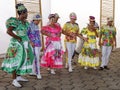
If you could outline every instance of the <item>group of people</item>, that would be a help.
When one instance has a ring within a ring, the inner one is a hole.
[[[90,16],[88,25],[80,31],[79,26],[76,22],[77,18],[76,14],[74,12],[70,13],[70,17],[69,15],[70,20],[64,24],[63,28],[61,28],[61,25],[56,21],[59,19],[59,15],[57,13],[53,14],[50,14],[48,17],[49,21],[46,26],[42,26],[41,30],[40,30],[38,25],[41,20],[41,16],[39,14],[35,14],[30,24],[27,21],[27,11],[26,7],[22,4],[21,3],[16,5],[17,12],[19,16],[18,18],[11,17],[6,21],[7,33],[12,37],[4,60],[3,61],[1,68],[2,70],[12,74],[13,81],[12,84],[16,87],[22,87],[22,85],[18,82],[21,81],[28,81],[28,80],[20,76],[25,74],[36,75],[38,79],[41,79],[42,77],[40,73],[40,67],[47,67],[47,69],[50,69],[50,73],[52,74],[56,74],[55,71],[56,68],[63,68],[63,56],[65,52],[66,58],[65,67],[67,67],[69,72],[73,72],[72,61],[74,54],[78,51],[74,48],[76,48],[77,38],[79,38],[84,41],[83,42],[81,50],[77,53],[79,53],[78,63],[82,66],[84,66],[84,69],[88,69],[88,67],[93,67],[91,68],[97,69],[97,68],[100,64],[99,70],[108,69],[109,69],[107,66],[109,61],[109,57],[112,49],[116,44],[116,30],[113,24],[113,18],[109,17],[108,19],[107,17],[107,24],[100,28],[100,30],[99,31],[99,27],[95,21],[95,17],[94,16]],[[42,42],[40,38],[41,36],[40,37],[41,34],[46,36],[45,48],[44,48],[42,57],[40,59],[40,51]],[[102,59],[101,66],[100,63],[99,57],[99,52],[97,48],[97,42],[96,38],[99,38],[99,45],[102,49]],[[66,49],[64,53],[61,42],[61,34],[65,35],[65,41],[64,39]]]

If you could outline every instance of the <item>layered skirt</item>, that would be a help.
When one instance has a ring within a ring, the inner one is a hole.
[[[41,59],[41,66],[43,67],[56,68],[62,68],[63,66],[63,57],[64,51],[63,53],[61,42],[59,41],[51,41],[49,42],[48,42],[44,51],[44,53]]]
[[[83,47],[80,54],[78,60],[78,64],[79,62],[81,66],[94,67],[99,66],[100,62],[99,61],[99,53],[97,48],[95,47],[97,47],[95,43],[91,43],[93,44],[89,44],[86,46],[85,44]]]
[[[15,70],[17,74],[19,75],[28,74],[26,73],[31,73],[32,71],[32,65],[34,57],[34,55],[32,51],[32,47],[28,44],[28,49],[25,49],[24,45],[21,41],[21,43],[16,40],[11,40],[11,41],[7,50],[7,52],[4,59],[2,63],[1,69],[4,71],[8,72],[9,73],[13,73]]]

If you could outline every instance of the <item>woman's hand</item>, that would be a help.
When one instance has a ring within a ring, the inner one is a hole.
[[[100,40],[98,44],[101,48],[102,45]]]
[[[22,38],[18,37],[17,38],[18,42],[21,42],[22,40]]]
[[[14,31],[14,27],[10,26],[7,30],[7,33],[14,38],[18,40],[18,42],[21,42],[22,40],[22,38],[18,36],[15,34],[14,35],[13,29]]]

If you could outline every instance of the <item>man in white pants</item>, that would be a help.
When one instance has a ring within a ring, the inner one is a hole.
[[[28,36],[30,40],[31,45],[32,45],[35,57],[34,61],[33,62],[33,74],[32,72],[33,76],[35,74],[37,77],[37,79],[41,79],[42,78],[40,72],[40,57],[39,59],[40,55],[41,43],[40,34],[40,30],[38,26],[39,23],[41,19],[41,16],[39,14],[35,14],[33,17],[33,18],[29,26],[28,31]]]
[[[69,18],[70,16],[70,21],[69,21],[64,24],[62,33],[65,35],[65,41],[67,53],[67,57],[68,61],[67,60],[66,66],[67,64],[69,68],[68,71],[70,72],[74,71],[72,69],[72,63],[71,65],[72,58],[76,45],[77,40],[77,36],[83,39],[84,39],[79,33],[79,26],[76,22],[77,17],[75,13],[74,12],[70,13],[70,14]]]
[[[99,69],[100,70],[106,69],[109,70],[108,66],[107,68],[109,62],[109,58],[112,50],[112,47],[116,47],[116,29],[113,24],[113,19],[114,18],[110,17],[108,18],[107,19],[107,24],[101,28],[100,33],[99,44],[100,48],[102,45],[102,61],[101,65]]]

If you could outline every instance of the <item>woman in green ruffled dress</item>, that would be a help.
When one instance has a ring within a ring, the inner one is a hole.
[[[12,74],[13,81],[12,84],[16,87],[21,87],[21,84],[17,81],[28,81],[28,80],[21,77],[20,75],[25,75],[23,74],[31,73],[32,71],[32,65],[34,57],[34,54],[32,52],[32,47],[30,45],[29,40],[27,34],[27,29],[29,25],[30,24],[26,21],[27,17],[27,10],[23,4],[17,4],[16,6],[17,12],[19,16],[20,17],[16,18],[12,17],[7,20],[6,24],[7,30],[7,34],[8,34],[12,37],[10,41],[9,47],[8,47],[6,55],[4,60],[2,64],[2,70]]]

